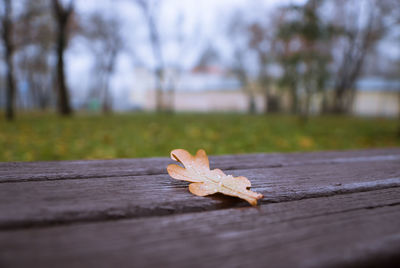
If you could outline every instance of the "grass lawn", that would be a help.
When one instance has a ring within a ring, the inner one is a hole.
[[[168,156],[170,151],[175,148],[185,148],[192,152],[199,148],[203,148],[210,154],[234,154],[238,153],[331,150],[400,146],[400,138],[396,136],[397,126],[397,119],[358,118],[352,117],[323,116],[310,118],[306,124],[294,116],[280,115],[202,114],[138,114],[119,114],[107,116],[93,115],[76,115],[71,118],[63,118],[50,114],[19,115],[16,121],[9,123],[0,118],[0,161],[26,161],[49,160],[125,158],[159,156]]]

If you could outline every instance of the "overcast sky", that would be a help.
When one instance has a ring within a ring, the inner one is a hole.
[[[198,55],[200,48],[206,45],[203,41],[215,40],[221,30],[225,17],[231,14],[233,10],[248,9],[254,6],[254,16],[263,15],[265,11],[279,4],[296,3],[301,3],[305,0],[267,0],[263,1],[257,0],[161,0],[159,21],[158,22],[161,38],[172,37],[181,31],[188,41],[185,49],[174,46],[172,41],[164,40],[164,57],[167,62],[179,59],[180,63],[187,67],[193,65]],[[134,86],[135,82],[133,75],[134,66],[144,62],[151,65],[153,58],[149,45],[147,27],[143,22],[143,15],[132,0],[76,0],[76,11],[84,18],[95,11],[99,11],[108,16],[117,16],[123,23],[122,34],[131,49],[119,55],[116,70],[112,80],[112,90],[115,95],[127,94]],[[73,97],[77,99],[82,99],[90,85],[91,66],[92,62],[87,44],[78,38],[72,42],[67,53],[67,64],[68,78]],[[183,25],[178,26],[179,17],[182,17]]]
[[[231,15],[234,10],[252,10],[246,16],[265,17],[269,10],[273,10],[275,6],[291,3],[304,3],[304,0],[182,0],[160,0],[160,15],[157,22],[163,45],[164,59],[168,64],[177,61],[187,68],[193,65],[198,58],[199,51],[211,42],[221,47],[218,37],[222,31],[227,17]],[[148,29],[143,19],[143,15],[136,5],[133,0],[76,0],[76,10],[80,17],[84,19],[93,12],[98,11],[106,15],[119,18],[122,24],[121,32],[129,49],[120,54],[111,86],[114,95],[122,99],[134,88],[138,78],[133,75],[135,66],[144,65],[151,68],[153,60],[153,56],[148,41]],[[92,56],[87,42],[83,42],[82,39],[76,38],[71,44],[67,53],[67,66],[68,78],[73,97],[83,100],[89,87],[90,89]],[[399,57],[400,51],[399,47],[393,46],[393,41],[391,46],[381,45],[381,50],[391,57]],[[176,37],[178,32],[182,32],[186,43],[184,48],[177,46],[175,42],[170,42],[166,39]],[[178,21],[183,21],[183,25],[179,25]]]

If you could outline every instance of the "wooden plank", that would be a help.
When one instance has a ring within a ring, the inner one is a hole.
[[[179,215],[71,225],[0,232],[0,262],[3,267],[97,267],[131,266],[136,267],[312,267],[394,267],[400,263],[400,188],[389,189],[280,203],[262,205],[258,208],[248,207]]]
[[[166,174],[166,166],[172,161],[165,157],[163,158],[131,159],[105,160],[80,161],[38,162],[22,162],[0,163],[0,182],[21,181],[32,181],[57,180],[91,178],[104,177],[115,177],[145,175],[151,175]],[[400,159],[400,148],[393,148],[389,149],[382,149],[351,151],[333,152],[297,153],[285,154],[258,154],[215,156],[210,157],[211,166],[215,168],[217,167],[224,170],[247,169],[254,169],[258,168],[290,166],[296,165],[353,162],[376,162]]]
[[[245,201],[220,195],[209,197],[200,197],[194,196],[188,192],[187,187],[188,183],[174,180],[167,175],[155,175],[153,176],[140,176],[74,180],[40,181],[20,183],[0,183],[0,228],[7,229],[23,228],[29,226],[44,225],[82,221],[95,221],[122,218],[130,218],[163,215],[220,209],[225,208],[249,206]],[[246,176],[252,181],[254,190],[262,193],[265,197],[261,202],[266,203],[298,200],[302,199],[363,191],[368,191],[400,186],[400,160],[390,161],[342,163],[295,166],[275,168],[240,170],[232,170],[233,175],[241,175]]]

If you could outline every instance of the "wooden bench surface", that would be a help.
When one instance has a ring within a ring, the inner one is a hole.
[[[217,194],[209,197],[198,197],[190,194],[187,188],[188,183],[174,180],[166,172],[166,165],[174,161],[164,158],[18,163],[0,163],[0,267],[113,267],[117,265],[124,267],[308,267],[382,267],[400,264],[400,148],[338,152],[230,155],[210,157],[211,168],[220,168],[228,174],[246,176],[251,180],[254,191],[260,192],[265,196],[257,207],[251,207],[245,201]]]

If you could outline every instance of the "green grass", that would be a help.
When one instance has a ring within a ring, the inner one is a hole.
[[[185,148],[192,152],[199,148],[203,148],[210,154],[230,154],[260,152],[274,152],[332,150],[400,146],[400,139],[396,136],[397,120],[387,119],[323,116],[310,118],[307,123],[303,123],[293,116],[275,115],[205,114],[145,114],[139,113],[104,116],[88,115],[76,115],[71,118],[61,118],[54,115],[20,115],[15,122],[7,122],[0,118],[0,161],[25,161],[48,160],[125,158],[135,157],[168,156],[170,151],[175,148]]]

